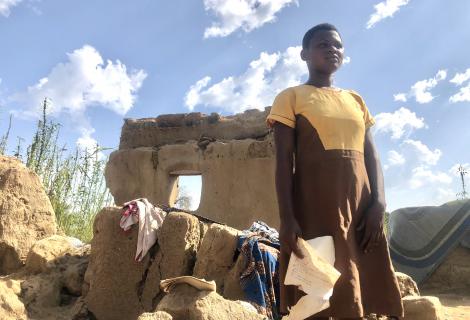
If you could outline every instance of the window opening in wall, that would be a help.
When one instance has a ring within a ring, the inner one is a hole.
[[[178,193],[175,201],[174,206],[181,209],[195,211],[199,207],[201,195],[202,180],[201,175],[179,175],[177,181],[177,189]]]

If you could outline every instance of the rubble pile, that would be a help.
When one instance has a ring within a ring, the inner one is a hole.
[[[95,217],[92,244],[82,244],[78,240],[58,234],[54,211],[37,175],[14,158],[0,156],[0,320],[50,319],[59,320],[158,320],[212,320],[229,319],[252,320],[265,319],[246,299],[240,283],[240,277],[247,264],[245,255],[236,252],[238,237],[254,220],[262,220],[277,228],[279,223],[273,173],[275,161],[272,135],[264,124],[269,107],[263,111],[249,110],[241,114],[225,117],[214,114],[208,116],[198,113],[167,115],[140,120],[127,119],[123,127],[119,149],[111,154],[106,170],[106,181],[118,205],[138,197],[146,197],[153,203],[173,203],[178,190],[178,175],[201,174],[203,182],[200,207],[193,213],[169,211],[158,231],[158,240],[140,262],[135,260],[139,228],[135,226],[125,233],[120,226],[122,207],[105,207]],[[452,290],[458,288],[468,293],[470,274],[468,249],[459,246],[421,287],[430,290]],[[405,274],[397,273],[404,304],[406,320],[443,319],[442,307],[438,298],[431,296],[421,296],[415,281]],[[162,292],[159,281],[180,276],[190,276],[215,281],[216,291],[200,290],[186,284],[178,284],[168,292]],[[368,319],[384,319],[371,314]],[[216,223],[201,216],[222,222]]]

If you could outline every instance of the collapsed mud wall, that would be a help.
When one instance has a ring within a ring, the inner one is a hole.
[[[56,220],[52,206],[48,197],[39,178],[32,170],[28,168],[17,159],[13,157],[0,156],[0,275],[9,274],[21,268],[24,264],[30,247],[38,240],[56,233],[57,229]]]
[[[147,197],[152,203],[173,205],[178,191],[178,177],[182,175],[200,175],[202,182],[200,205],[195,213],[240,229],[246,228],[255,220],[262,220],[275,227],[279,225],[274,179],[274,146],[272,134],[264,122],[270,108],[263,111],[250,110],[232,116],[224,117],[214,113],[210,115],[195,113],[167,115],[161,115],[156,118],[136,119],[126,119],[122,129],[119,150],[112,153],[106,168],[106,181],[117,205],[139,197]]]

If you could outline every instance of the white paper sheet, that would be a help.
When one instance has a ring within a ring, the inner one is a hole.
[[[333,240],[332,236],[325,236],[316,238],[306,241],[298,237],[298,244],[305,257],[301,259],[292,253],[286,274],[285,285],[296,285],[301,290],[307,294],[298,301],[296,305],[291,308],[288,316],[284,316],[282,320],[302,320],[316,313],[329,307],[329,299],[332,293],[334,284],[338,280],[340,273],[334,268],[335,252]]]

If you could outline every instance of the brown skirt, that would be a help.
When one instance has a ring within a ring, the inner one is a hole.
[[[367,254],[362,251],[358,243],[359,234],[355,229],[370,201],[371,193],[363,153],[351,150],[325,150],[316,131],[304,116],[297,116],[296,127],[296,144],[294,186],[294,201],[295,215],[301,228],[303,238],[307,240],[317,237],[329,235],[333,237],[335,248],[335,268],[342,273],[334,287],[329,308],[318,313],[310,318],[319,317],[357,318],[372,313],[380,315],[403,316],[403,309],[398,285],[389,255],[388,246],[385,238]],[[281,290],[280,305],[282,313],[287,313],[287,308],[293,306],[303,294],[297,287],[282,285],[290,256],[281,247],[280,268]]]

